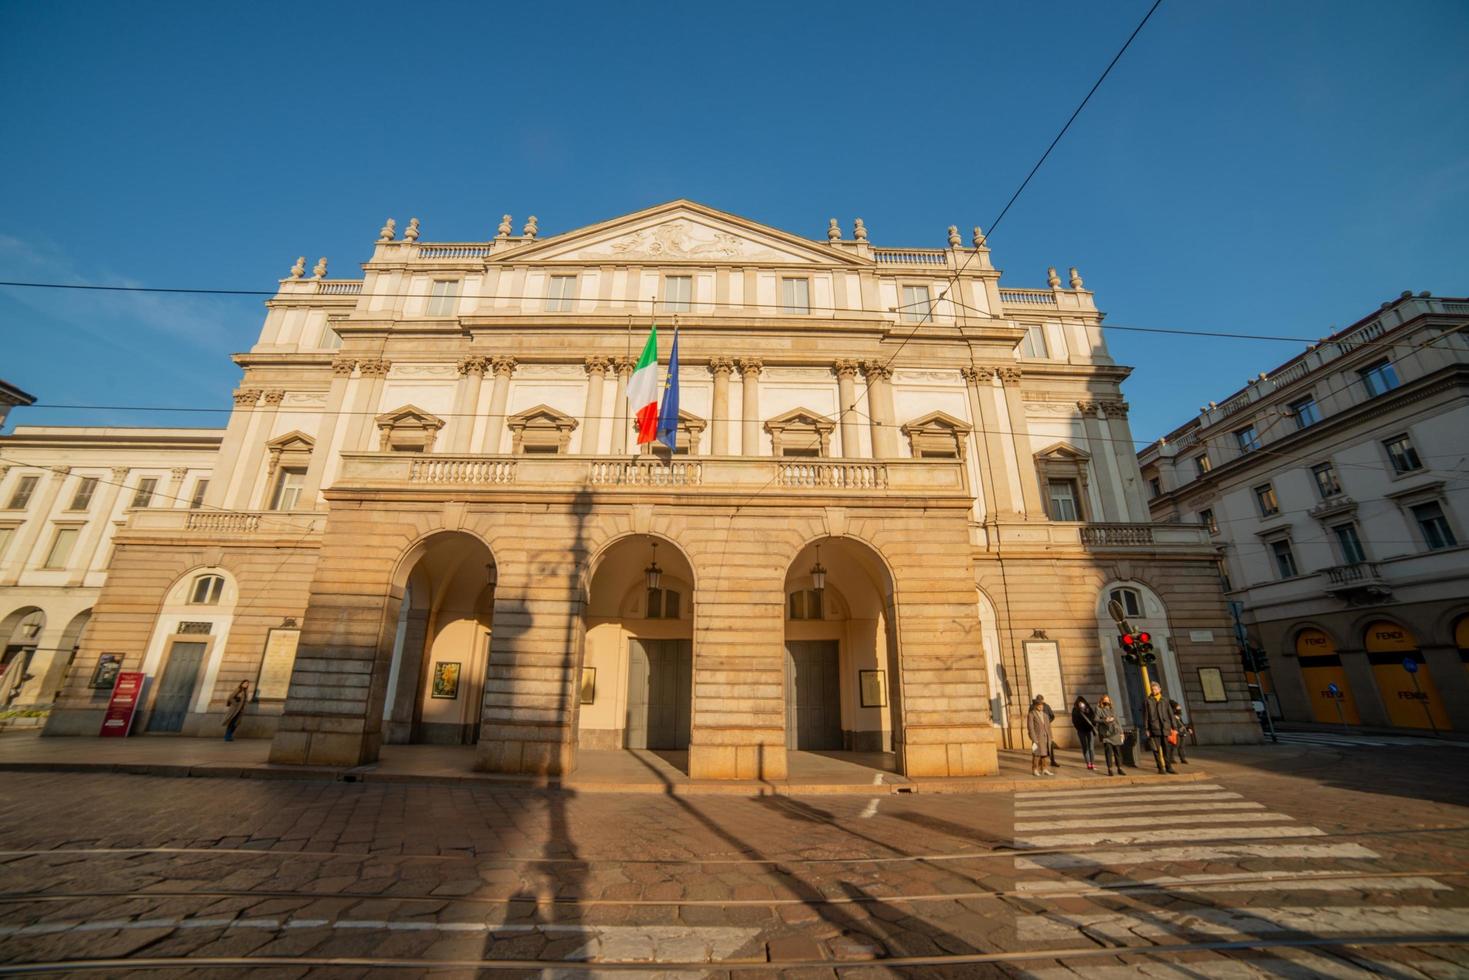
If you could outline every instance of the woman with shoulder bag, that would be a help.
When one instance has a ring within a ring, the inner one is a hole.
[[[1053,745],[1050,720],[1047,715],[1043,696],[1035,695],[1027,719],[1027,733],[1032,741],[1032,775],[1055,775],[1047,765]]]
[[[1096,714],[1095,730],[1103,745],[1107,774],[1113,775],[1114,760],[1118,774],[1126,774],[1122,767],[1121,748],[1123,741],[1123,733],[1109,696],[1104,694],[1099,702]]]

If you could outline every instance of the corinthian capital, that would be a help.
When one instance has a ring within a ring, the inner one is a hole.
[[[605,374],[611,364],[611,358],[603,355],[591,355],[586,358],[584,364],[586,372],[589,377],[594,375],[601,376]]]
[[[874,360],[870,360],[863,363],[862,368],[864,375],[870,380],[887,380],[891,378],[892,371],[888,365],[882,362]]]
[[[996,369],[996,372],[1000,378],[1003,384],[1010,385],[1018,384],[1022,376],[1022,370],[1018,367],[1003,366]]]
[[[838,378],[855,378],[859,370],[860,366],[859,362],[854,359],[839,359],[834,362],[833,369]]]
[[[359,361],[358,366],[362,376],[370,378],[385,378],[391,367],[391,362],[385,359]]]
[[[1106,399],[1101,401],[1101,406],[1103,410],[1108,418],[1118,418],[1125,419],[1128,417],[1130,406],[1124,399]]]
[[[357,363],[355,359],[347,358],[337,358],[332,361],[331,368],[333,376],[348,378],[352,375]]]
[[[969,385],[989,385],[997,375],[997,368],[992,365],[975,365],[969,367],[961,368],[961,374]]]
[[[261,393],[260,389],[250,388],[242,388],[234,390],[233,395],[234,405],[241,407],[252,407],[256,405],[259,400]]]
[[[624,356],[613,357],[613,365],[618,375],[625,378],[630,376],[636,368],[636,363],[633,358]]]
[[[716,377],[722,376],[727,377],[733,372],[735,365],[733,359],[725,356],[716,356],[710,358],[709,367],[710,373]]]
[[[275,407],[281,404],[285,395],[285,391],[281,389],[269,389],[264,392],[263,400],[266,405]]]
[[[1083,418],[1089,417],[1098,416],[1101,408],[1101,403],[1093,399],[1085,399],[1077,401],[1077,407]]]
[[[490,359],[490,364],[493,371],[496,376],[510,377],[513,373],[517,365],[517,361],[514,357],[502,355],[496,355]]]
[[[472,375],[482,377],[486,372],[487,365],[486,358],[479,356],[470,356],[460,359],[457,363],[457,369],[460,376],[465,377]]]
[[[763,359],[756,357],[745,357],[738,360],[738,364],[742,377],[759,377],[763,370]]]

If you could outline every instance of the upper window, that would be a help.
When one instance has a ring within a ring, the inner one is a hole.
[[[1426,545],[1431,551],[1455,546],[1457,542],[1440,504],[1436,500],[1410,507],[1413,516],[1423,536]]]
[[[69,510],[74,511],[88,511],[99,481],[97,477],[82,477],[74,495]]]
[[[811,589],[792,591],[788,596],[788,618],[792,620],[820,620],[824,619],[823,598],[823,592]]]
[[[1211,508],[1206,508],[1199,511],[1198,515],[1199,523],[1207,527],[1211,534],[1219,534],[1219,526],[1216,518]]]
[[[1259,512],[1262,517],[1274,516],[1279,513],[1279,507],[1277,497],[1272,484],[1267,483],[1253,488],[1254,494]]]
[[[1212,464],[1210,459],[1207,454],[1202,454],[1193,458],[1196,475],[1201,477],[1209,473],[1212,468]]]
[[[206,478],[202,478],[196,481],[190,503],[191,509],[200,509],[203,505],[210,481]]]
[[[1162,495],[1161,479],[1157,477],[1153,477],[1149,479],[1150,496],[1155,497]]]
[[[1289,404],[1289,409],[1298,429],[1304,429],[1320,421],[1320,412],[1313,396],[1307,396]]]
[[[341,348],[343,343],[341,335],[331,326],[329,325],[323,328],[319,345],[320,349],[331,350],[336,350]]]
[[[34,475],[26,475],[20,477],[9,503],[8,509],[15,510],[25,510],[27,507],[37,485],[39,477]]]
[[[679,592],[671,589],[647,589],[647,619],[679,619],[681,612],[681,597]]]
[[[1354,523],[1349,522],[1332,526],[1331,530],[1337,542],[1343,562],[1347,564],[1357,564],[1366,560],[1365,553]]]
[[[666,276],[664,284],[664,308],[671,312],[687,312],[691,309],[692,295],[692,276]]]
[[[925,285],[903,285],[902,290],[902,303],[900,307],[900,317],[904,322],[921,323],[929,319],[932,304],[929,287]]]
[[[1026,334],[1021,343],[1021,351],[1023,356],[1031,358],[1047,358],[1049,354],[1046,338],[1044,324],[1033,324],[1026,326]]]
[[[1393,389],[1399,385],[1399,381],[1392,363],[1386,358],[1360,370],[1358,374],[1362,381],[1369,397],[1375,397]]]
[[[64,527],[57,530],[43,567],[47,569],[61,569],[66,567],[67,561],[79,535],[79,529],[74,527]]]
[[[1289,539],[1278,539],[1269,543],[1271,551],[1279,578],[1284,579],[1293,578],[1298,574],[1298,570]]]
[[[1422,469],[1421,461],[1408,435],[1404,434],[1385,440],[1383,444],[1387,452],[1392,468],[1396,474],[1403,474]]]
[[[141,478],[131,503],[132,508],[146,508],[150,506],[158,483],[157,478]]]
[[[281,469],[270,509],[280,511],[290,511],[298,508],[305,481],[306,469],[293,467]]]
[[[804,278],[782,278],[781,283],[781,300],[783,312],[790,314],[806,314],[810,312],[809,288],[809,280]]]
[[[1125,588],[1111,590],[1109,598],[1121,606],[1126,616],[1142,616],[1141,595],[1136,589]]]
[[[577,279],[575,275],[554,275],[550,277],[546,306],[548,312],[570,312],[573,306],[573,302],[576,297]]]
[[[459,293],[460,283],[456,280],[435,280],[432,284],[427,310],[427,316],[447,316],[452,315]]]
[[[1259,449],[1261,445],[1256,428],[1253,424],[1235,431],[1234,433],[1241,452],[1248,453]]]
[[[1333,465],[1330,461],[1314,465],[1311,470],[1320,497],[1324,500],[1342,493],[1342,489]]]
[[[224,585],[224,577],[217,575],[201,575],[195,579],[190,595],[189,602],[193,604],[204,604],[213,605],[219,603]]]
[[[1057,521],[1077,521],[1081,519],[1080,514],[1076,481],[1063,479],[1053,479],[1048,481],[1048,490],[1050,505],[1051,519]]]

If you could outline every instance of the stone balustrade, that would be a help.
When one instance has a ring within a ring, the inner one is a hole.
[[[880,265],[910,265],[943,266],[948,265],[947,252],[941,249],[896,249],[874,248],[872,252],[873,261]]]
[[[318,280],[316,284],[316,294],[321,295],[359,295],[363,287],[362,281],[331,280]]]
[[[1055,294],[1051,290],[1028,289],[1013,289],[1001,288],[999,291],[1001,302],[1006,304],[1036,306],[1048,306],[1053,307],[1057,305]]]
[[[1005,550],[1072,551],[1113,551],[1149,554],[1160,552],[1183,551],[1215,553],[1215,546],[1206,526],[1190,523],[1093,523],[1032,521],[1028,522],[1001,522],[986,530],[984,540]]]
[[[198,533],[212,536],[237,537],[299,537],[321,529],[325,523],[326,513],[311,511],[233,511],[210,509],[144,508],[131,511],[123,533]]]

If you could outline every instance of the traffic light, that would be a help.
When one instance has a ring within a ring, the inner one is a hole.
[[[1157,661],[1150,633],[1143,630],[1134,635],[1136,652],[1142,663],[1149,666],[1154,665]]]
[[[1122,632],[1120,638],[1122,650],[1122,659],[1128,663],[1135,664],[1140,662],[1141,647],[1140,638],[1149,635],[1145,633],[1136,634],[1129,632]]]

